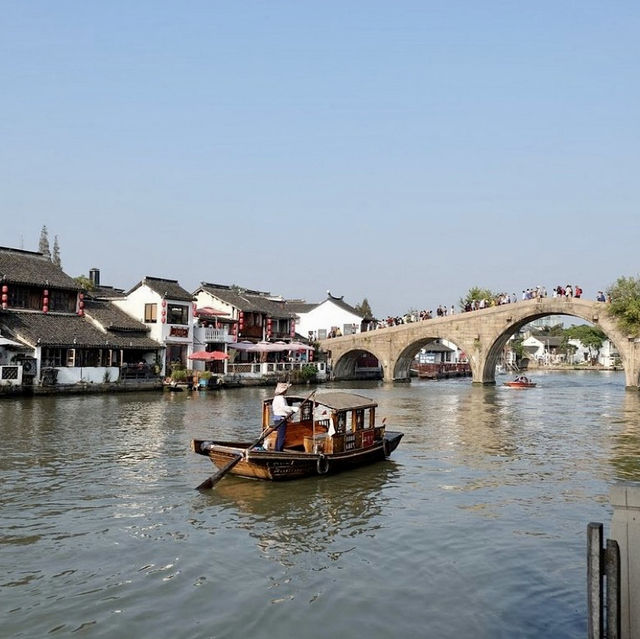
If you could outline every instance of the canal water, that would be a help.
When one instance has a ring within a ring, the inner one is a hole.
[[[625,391],[623,373],[536,373],[537,389],[475,388],[465,379],[395,385],[361,382],[326,385],[354,391],[376,399],[389,428],[406,432],[393,460],[340,475],[279,484],[225,477],[212,492],[201,494],[193,488],[213,472],[210,462],[188,450],[191,437],[256,437],[263,388],[188,393],[91,395],[0,401],[0,635],[8,637],[164,637],[192,639],[214,637],[385,638],[400,636],[445,638],[586,637],[586,527],[590,521],[604,522],[606,535],[610,523],[609,488],[616,480],[640,480],[640,395]]]

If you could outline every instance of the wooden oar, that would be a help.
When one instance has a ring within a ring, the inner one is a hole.
[[[292,415],[288,415],[278,423],[264,430],[258,438],[244,450],[242,454],[238,454],[224,466],[219,470],[195,488],[198,490],[206,490],[210,489],[230,470],[246,456],[248,457],[249,451],[262,443],[267,436],[282,425],[286,423]],[[315,389],[300,405],[300,409],[316,392]]]

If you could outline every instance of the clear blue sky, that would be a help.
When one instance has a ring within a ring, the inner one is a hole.
[[[354,304],[367,297],[377,316],[454,303],[474,285],[516,293],[529,286],[579,283],[589,298],[622,275],[638,275],[640,238],[640,3],[622,0],[458,1],[183,1],[4,1],[0,1],[0,245],[37,250],[40,229],[46,224],[52,241],[58,235],[64,270],[74,277],[99,266],[103,283],[128,289],[146,275],[173,278],[192,291],[201,280],[240,285],[319,302],[328,290]]]

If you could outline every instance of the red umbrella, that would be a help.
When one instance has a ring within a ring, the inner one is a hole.
[[[210,361],[216,361],[228,359],[228,354],[220,351],[197,351],[187,357],[191,360]]]

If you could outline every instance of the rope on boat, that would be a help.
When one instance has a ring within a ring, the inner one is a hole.
[[[323,453],[320,453],[317,460],[317,471],[320,476],[327,473],[329,469],[329,461]]]

